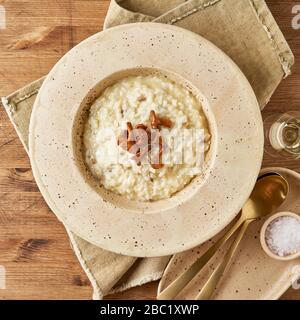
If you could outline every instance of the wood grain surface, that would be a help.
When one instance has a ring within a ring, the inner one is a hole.
[[[93,289],[70,247],[69,240],[63,227],[46,205],[34,181],[29,160],[4,110],[1,105],[0,110],[0,265],[5,266],[7,274],[6,290],[0,289],[0,299],[91,299]],[[32,81],[46,74],[62,55],[83,39],[101,30],[110,0],[21,0],[0,0],[0,5],[6,9],[6,28],[0,31],[0,96],[5,96]],[[268,4],[296,56],[296,65],[291,76],[281,84],[263,113],[264,117],[276,112],[280,113],[290,110],[298,110],[300,106],[300,62],[300,30],[293,30],[291,26],[292,16],[292,7],[299,2],[288,0],[267,0]],[[110,299],[155,299],[157,283],[151,283],[110,297]],[[300,172],[300,162],[266,156],[264,160],[264,166],[284,166]],[[300,291],[290,289],[283,298],[300,299]]]

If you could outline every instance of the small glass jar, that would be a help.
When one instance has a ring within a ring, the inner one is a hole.
[[[300,112],[296,111],[291,111],[284,114],[278,114],[272,115],[268,117],[264,120],[265,140],[265,150],[269,155],[276,156],[280,155],[284,157],[295,159],[300,159]]]

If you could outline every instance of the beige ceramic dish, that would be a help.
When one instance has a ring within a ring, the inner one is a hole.
[[[263,134],[260,110],[255,96],[248,82],[237,66],[221,51],[208,41],[188,31],[170,25],[151,23],[136,23],[117,27],[98,33],[82,42],[65,55],[55,66],[45,80],[36,100],[31,118],[29,145],[33,171],[38,185],[48,204],[55,213],[72,231],[88,241],[105,249],[123,254],[135,256],[162,256],[189,249],[207,240],[223,229],[235,216],[251,192],[260,169],[263,151]],[[128,75],[153,72],[158,71],[191,88],[201,101],[208,119],[212,136],[212,144],[204,176],[195,179],[186,188],[169,199],[150,203],[130,201],[102,189],[97,189],[84,168],[80,151],[80,137],[84,115],[89,103],[106,87],[116,80]]]
[[[262,226],[268,217],[251,224],[244,238],[241,243],[238,251],[212,298],[220,300],[272,300],[277,299],[300,277],[300,258],[290,261],[281,261],[270,258],[263,250],[260,243],[260,231]],[[182,272],[187,267],[192,264],[201,253],[210,246],[211,241],[209,241],[204,244],[191,250],[174,255],[170,261],[160,282],[158,292],[160,292]],[[277,211],[286,211],[299,212],[300,208],[300,174],[290,170],[281,168],[269,168],[262,170],[261,175],[270,172],[277,172],[281,174],[288,180],[290,187],[290,191],[285,203]],[[215,264],[220,259],[223,252],[220,252],[216,258],[211,263],[208,268],[204,269],[176,299],[193,299],[201,286],[207,278]],[[221,234],[212,239],[214,242]]]
[[[279,212],[276,214],[271,216],[264,224],[261,229],[260,235],[260,239],[261,245],[266,254],[267,254],[272,258],[277,260],[286,261],[295,259],[300,258],[300,251],[294,254],[289,255],[285,256],[281,256],[277,255],[271,251],[266,242],[266,231],[269,225],[276,219],[280,217],[285,217],[285,216],[297,218],[300,222],[300,218],[299,215],[291,212]]]

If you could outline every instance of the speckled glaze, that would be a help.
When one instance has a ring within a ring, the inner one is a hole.
[[[258,221],[252,223],[247,231],[245,236],[240,245],[237,253],[212,298],[223,300],[242,300],[247,299],[260,300],[277,299],[292,285],[292,281],[295,281],[296,271],[299,273],[300,258],[290,261],[284,261],[274,260],[265,253],[260,244],[260,231],[263,224],[272,215],[270,215]],[[181,273],[184,269],[190,265],[215,241],[222,235],[220,234],[202,245],[191,250],[173,256],[169,263],[161,280],[159,285],[158,292],[160,292]],[[300,214],[300,175],[293,171],[281,168],[269,168],[261,171],[261,175],[270,172],[277,172],[283,175],[289,183],[290,187],[290,191],[286,200],[277,211],[291,211]],[[224,252],[223,250],[213,258],[208,268],[203,269],[189,285],[176,299],[193,299],[213,268],[219,260]],[[228,248],[229,244],[224,249]]]
[[[35,102],[30,125],[30,153],[33,171],[38,185],[48,204],[57,216],[75,233],[86,240],[105,249],[126,255],[139,256],[163,256],[189,249],[211,238],[231,222],[251,192],[260,169],[263,151],[263,134],[260,110],[255,96],[247,80],[235,64],[221,51],[208,41],[186,30],[169,25],[153,23],[138,23],[116,27],[97,34],[85,40],[70,51],[59,61],[46,78]],[[169,199],[150,203],[141,203],[127,200],[102,189],[96,189],[80,160],[80,129],[88,105],[106,86],[120,76],[149,69],[158,70],[175,78],[196,90],[208,119],[212,136],[212,145],[207,169],[202,177],[197,178],[182,191]]]

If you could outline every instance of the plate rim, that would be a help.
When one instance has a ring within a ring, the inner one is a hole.
[[[260,110],[259,105],[253,90],[248,80],[241,70],[229,56],[211,42],[203,37],[188,30],[176,26],[150,22],[140,22],[121,25],[99,32],[87,38],[75,46],[60,59],[53,67],[46,77],[40,89],[34,104],[30,120],[29,135],[29,150],[30,160],[34,176],[40,190],[46,202],[58,219],[69,229],[82,238],[91,243],[106,250],[112,251],[110,246],[103,243],[100,245],[83,235],[79,230],[68,225],[63,218],[64,214],[58,214],[60,210],[51,199],[47,188],[41,180],[39,171],[35,162],[32,152],[34,143],[33,130],[33,118],[37,111],[39,101],[43,91],[47,86],[52,74],[53,70],[56,70],[68,54],[87,42],[91,41],[99,36],[99,34],[110,33],[112,30],[132,28],[136,26],[151,26],[167,28],[185,33],[201,41],[206,43],[216,51],[218,51],[231,66],[236,70],[243,81],[243,85],[247,87],[247,91],[251,93],[255,98],[257,110]],[[114,252],[130,256],[148,257],[165,256],[190,249],[204,242],[222,230],[239,213],[233,212],[229,218],[228,214],[226,225],[219,225],[213,228],[200,240],[194,241],[192,244],[191,242],[182,247],[161,250],[158,252],[149,253],[150,249],[146,254],[136,254],[136,249],[133,253],[132,249],[112,250]],[[263,157],[263,142],[262,119],[257,119],[261,121],[260,126],[260,144],[261,154],[260,159],[257,160],[256,177],[253,181],[251,189],[241,202],[239,203],[240,208],[250,194],[260,170]]]

